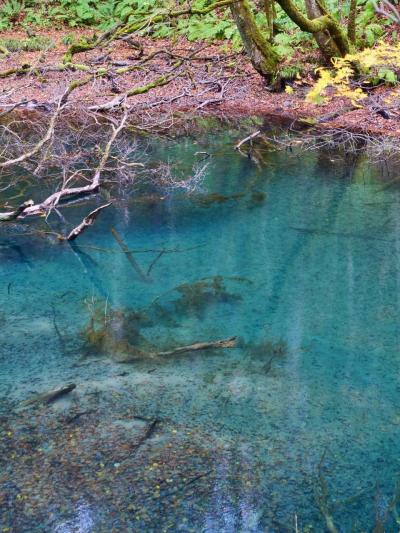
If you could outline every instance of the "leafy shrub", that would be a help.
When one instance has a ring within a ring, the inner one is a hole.
[[[382,81],[389,85],[395,85],[398,81],[398,77],[397,72],[400,72],[400,42],[396,45],[390,45],[381,41],[377,46],[371,49],[366,49],[353,54],[347,54],[345,58],[335,58],[333,65],[333,70],[326,68],[319,68],[317,70],[321,76],[307,96],[307,100],[314,103],[323,103],[325,90],[329,87],[334,87],[336,91],[335,95],[348,97],[356,105],[367,96],[360,86],[355,88],[352,85],[352,81],[356,73],[363,85],[369,84],[372,85]]]

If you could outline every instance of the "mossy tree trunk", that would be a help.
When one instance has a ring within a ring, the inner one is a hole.
[[[272,81],[276,74],[280,59],[279,56],[257,26],[255,19],[249,4],[248,0],[243,0],[233,3],[230,8],[243,42],[244,47],[255,70],[269,81]]]
[[[304,15],[292,0],[276,0],[281,7],[291,19],[303,31],[311,33],[316,36],[320,35],[321,39],[320,43],[316,38],[326,59],[329,60],[333,57],[344,57],[350,50],[350,45],[348,37],[341,26],[326,9],[321,0],[306,0],[306,6],[308,3],[308,9],[310,18]],[[324,41],[324,31],[330,39]]]
[[[328,61],[333,57],[339,57],[342,55],[338,47],[332,37],[329,30],[325,29],[314,33],[314,37],[319,47],[324,58]],[[310,20],[314,20],[327,14],[324,12],[320,4],[317,0],[305,0],[305,6],[307,15]]]
[[[356,43],[356,26],[357,4],[357,0],[350,0],[350,4],[348,21],[347,32],[348,38],[351,43],[354,44]]]

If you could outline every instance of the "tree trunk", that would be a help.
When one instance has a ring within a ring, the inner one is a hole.
[[[311,33],[315,35],[321,34],[321,41],[318,42],[325,57],[329,60],[333,57],[343,57],[349,52],[350,48],[349,41],[341,26],[329,13],[324,6],[321,0],[305,0],[308,16],[305,16],[297,6],[293,0],[276,0],[281,7],[291,19],[303,31]],[[328,32],[327,35],[328,39],[325,42],[324,32]]]
[[[269,36],[268,34],[268,39],[271,43],[272,42],[274,35],[274,22],[276,17],[275,6],[275,0],[264,0],[264,10],[267,20],[268,30]]]
[[[341,57],[342,54],[334,41],[329,31],[326,29],[313,34],[324,58],[329,62],[332,57]],[[306,11],[308,18],[312,20],[325,15],[326,14],[322,9],[320,4],[315,0],[305,0]]]
[[[350,4],[348,22],[347,33],[349,41],[353,44],[357,43],[356,42],[356,24],[357,4],[357,0],[350,0]]]
[[[273,48],[271,44],[267,41],[258,28],[255,21],[254,16],[249,5],[248,0],[241,0],[243,1],[233,3],[230,8],[243,42],[244,47],[254,68],[265,78],[270,81],[274,78],[280,58]]]

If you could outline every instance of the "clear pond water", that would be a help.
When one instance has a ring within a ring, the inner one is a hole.
[[[229,133],[149,143],[149,159],[174,162],[187,174],[203,150],[211,154],[203,187],[191,195],[179,190],[170,195],[145,186],[119,198],[73,246],[36,232],[45,228],[42,220],[9,223],[0,228],[1,313],[0,374],[0,531],[20,533],[86,533],[140,531],[249,532],[330,531],[397,531],[396,515],[400,426],[400,364],[398,319],[400,307],[400,196],[396,187],[384,188],[381,173],[366,161],[336,154],[279,152],[266,154],[264,164],[259,166],[231,149],[238,136]],[[147,354],[237,336],[236,347],[159,356]],[[23,402],[66,383],[75,383],[76,389],[49,405]],[[71,228],[99,201],[95,200],[62,210]],[[135,269],[112,235],[115,228],[133,254]],[[57,230],[60,223],[52,216],[51,227]]]

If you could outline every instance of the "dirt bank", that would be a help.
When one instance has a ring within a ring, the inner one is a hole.
[[[169,111],[190,111],[196,114],[233,115],[237,116],[258,115],[276,117],[288,123],[300,119],[321,121],[324,127],[344,128],[354,131],[372,134],[400,135],[400,122],[396,105],[391,104],[391,109],[386,113],[385,97],[389,90],[383,87],[373,90],[360,109],[352,108],[349,101],[334,97],[323,105],[312,105],[305,102],[305,97],[313,81],[313,71],[306,72],[300,81],[292,83],[293,93],[275,93],[268,90],[263,79],[254,71],[245,55],[230,50],[226,43],[211,45],[203,43],[189,43],[182,39],[173,43],[165,40],[153,40],[146,38],[115,42],[111,48],[98,49],[74,56],[74,62],[79,68],[65,69],[61,64],[68,46],[66,43],[73,33],[69,31],[44,31],[37,35],[49,38],[55,44],[51,49],[35,51],[15,51],[1,60],[0,77],[0,106],[6,109],[13,105],[22,103],[21,108],[47,108],[59,98],[65,88],[72,80],[84,78],[94,72],[102,73],[93,76],[90,82],[75,90],[70,98],[70,104],[74,107],[88,108],[101,105],[134,88],[143,87],[167,74],[173,79],[145,93],[131,96],[128,101],[138,113],[156,114],[158,110]],[[16,31],[2,33],[2,39],[26,40],[26,33]],[[75,31],[73,35],[91,34],[87,31]],[[24,72],[9,73],[22,67]]]

